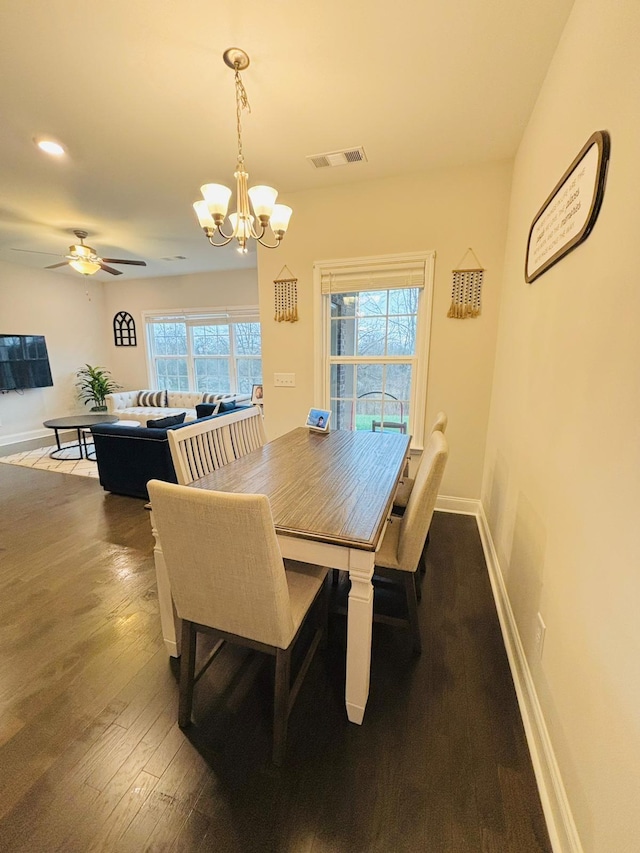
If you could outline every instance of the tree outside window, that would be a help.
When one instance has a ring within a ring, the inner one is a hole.
[[[260,323],[256,320],[234,319],[230,310],[228,319],[221,320],[212,312],[210,320],[199,311],[198,318],[186,316],[179,317],[147,318],[147,335],[149,347],[151,381],[154,387],[175,391],[187,391],[191,390],[214,393],[251,393],[253,384],[262,384],[261,341]]]
[[[335,428],[342,429],[397,431],[409,431],[412,384],[416,354],[416,335],[420,290],[416,288],[398,288],[388,290],[362,291],[355,293],[333,293],[329,296],[331,309],[331,341],[329,361],[331,406]]]

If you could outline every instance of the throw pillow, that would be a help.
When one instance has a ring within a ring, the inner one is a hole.
[[[215,403],[222,400],[226,400],[232,397],[234,395],[226,394],[203,393],[202,403]]]
[[[153,419],[147,420],[146,425],[149,428],[159,428],[164,429],[173,426],[182,424],[184,421],[187,413],[185,412],[179,414],[158,419]]]
[[[228,412],[236,408],[236,400],[230,400],[228,401],[221,401],[219,405],[219,413]]]
[[[167,393],[166,389],[161,391],[139,391],[137,399],[137,407],[151,407],[155,408],[160,407],[167,407],[168,403]]]

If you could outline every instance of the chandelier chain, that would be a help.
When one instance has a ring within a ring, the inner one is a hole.
[[[242,147],[241,124],[241,115],[243,108],[251,113],[251,109],[248,98],[240,73],[237,61],[235,67],[236,108],[237,122],[238,159],[238,163],[244,163]]]

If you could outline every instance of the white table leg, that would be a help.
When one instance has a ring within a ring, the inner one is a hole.
[[[347,651],[345,701],[348,719],[353,723],[362,724],[369,692],[374,592],[372,582],[375,555],[371,552],[352,549],[349,552],[349,574],[351,585],[348,600],[347,633]]]
[[[180,657],[181,621],[176,614],[171,593],[170,584],[165,562],[154,519],[152,509],[150,515],[153,536],[155,541],[154,554],[157,582],[159,608],[163,638],[169,655],[173,657]]]
[[[373,609],[373,586],[371,581],[374,570],[375,553],[359,549],[350,549],[344,546],[317,542],[284,535],[277,535],[282,557],[349,571],[351,584],[348,602],[347,631],[347,647],[345,701],[348,719],[353,723],[362,724],[369,692]]]

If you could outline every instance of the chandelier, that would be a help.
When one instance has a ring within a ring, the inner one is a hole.
[[[200,188],[204,199],[195,202],[193,206],[200,224],[211,245],[218,247],[226,245],[236,238],[239,252],[246,253],[248,239],[254,239],[266,248],[277,248],[286,232],[292,212],[290,207],[275,203],[278,194],[276,190],[268,186],[256,186],[248,188],[248,174],[245,169],[241,131],[241,113],[243,109],[251,110],[240,72],[249,66],[249,56],[240,48],[229,48],[223,55],[224,63],[235,71],[236,118],[238,154],[235,174],[237,211],[228,215],[232,231],[229,235],[223,229],[232,190],[221,184],[205,184]],[[275,243],[265,241],[266,229],[271,229]],[[253,209],[252,216],[249,201]],[[259,225],[255,224],[257,218]]]

